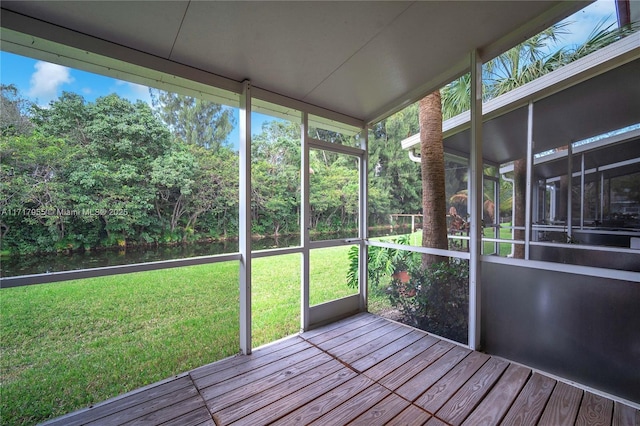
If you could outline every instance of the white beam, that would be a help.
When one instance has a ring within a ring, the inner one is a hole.
[[[310,204],[309,200],[310,190],[310,173],[308,125],[308,112],[302,112],[301,135],[301,197],[302,203],[300,223],[300,230],[302,250],[301,259],[301,331],[305,331],[309,329],[310,321],[309,305],[310,259]]]
[[[240,348],[242,353],[246,355],[250,354],[252,350],[251,335],[251,229],[251,84],[246,80],[243,84],[243,90],[240,97],[239,121],[240,129],[239,171],[240,175],[239,200],[239,235],[240,269],[239,279],[240,291]]]
[[[367,311],[368,307],[368,248],[365,243],[368,236],[368,225],[367,221],[368,213],[367,205],[368,197],[368,178],[367,174],[368,170],[368,127],[363,127],[360,137],[360,148],[364,151],[364,155],[360,155],[359,167],[359,237],[361,241],[359,244],[359,281],[360,311]]]
[[[529,260],[530,252],[529,244],[531,240],[532,208],[532,190],[533,186],[532,182],[533,176],[533,166],[534,168],[533,155],[534,144],[533,137],[533,117],[534,105],[532,101],[528,104],[527,133],[526,181],[525,212],[525,259]]]
[[[567,230],[567,234],[568,238],[572,238],[572,214],[573,216],[572,207],[572,191],[573,169],[573,142],[568,144],[567,157],[567,178],[568,182],[567,191],[567,210],[566,208],[567,215],[566,222]]]
[[[469,269],[469,309],[468,342],[469,347],[475,350],[480,348],[481,340],[481,263],[482,231],[481,220],[483,209],[483,191],[482,184],[483,180],[482,113],[482,62],[479,53],[476,49],[470,54],[471,76],[471,139],[470,174],[470,185],[471,217],[469,250],[470,254]]]

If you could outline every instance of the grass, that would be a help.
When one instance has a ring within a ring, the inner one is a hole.
[[[1,304],[1,403],[0,408],[2,424],[31,424],[48,419],[237,353],[239,340],[238,267],[237,261],[212,265],[199,266],[6,289],[0,290]]]
[[[205,265],[4,289],[0,291],[1,398],[0,411],[2,424],[35,424],[237,353],[239,349],[239,317],[238,262],[227,262]],[[300,254],[255,259],[252,263],[252,340],[255,347],[300,331]],[[345,285],[348,246],[315,250],[311,252],[310,304],[313,305],[356,293]]]
[[[0,290],[0,420],[2,424],[35,424],[237,353],[239,349],[239,266],[237,262],[221,263],[13,288]],[[252,338],[255,347],[298,332],[300,328],[300,254],[291,254],[254,259],[252,263]],[[311,250],[310,260],[310,304],[314,305],[357,293],[345,285],[349,246]],[[383,291],[372,291],[369,296],[369,311],[383,313],[393,309]],[[420,239],[416,232],[416,246]]]

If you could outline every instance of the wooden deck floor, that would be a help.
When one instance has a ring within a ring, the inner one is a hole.
[[[52,421],[51,425],[120,424],[179,425],[324,425],[498,425],[640,425],[640,411],[633,408],[563,383],[500,358],[472,351],[414,329],[368,314],[360,314],[347,319],[279,342],[255,351],[252,355],[228,358]]]

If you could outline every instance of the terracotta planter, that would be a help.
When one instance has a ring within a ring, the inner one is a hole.
[[[405,284],[410,281],[410,276],[408,272],[409,271],[398,271],[392,275],[392,278],[402,283],[403,284]]]

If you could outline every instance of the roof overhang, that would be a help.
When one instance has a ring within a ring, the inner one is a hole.
[[[640,34],[636,33],[601,50],[483,104],[483,158],[489,163],[500,164],[526,157],[528,103],[533,102],[533,124],[534,154],[554,149],[568,144],[632,125],[640,122],[640,85],[637,80],[640,73]],[[468,112],[447,120],[443,124],[443,131],[445,150],[464,155],[470,154],[470,117]],[[404,149],[414,149],[420,145],[419,133],[401,141]]]
[[[415,101],[468,70],[470,53],[477,50],[486,61],[585,6],[589,1],[479,1],[457,2],[443,1],[279,2],[149,1],[2,1],[2,41],[11,42],[8,30],[146,69],[141,77],[155,79],[157,72],[238,94],[243,80],[250,80],[253,88],[338,114],[347,120],[368,123],[374,122]],[[14,46],[14,51],[32,56],[43,55],[50,61],[66,64],[65,51],[43,50],[26,43]],[[108,74],[112,68],[108,60],[101,62],[99,71],[92,62],[78,60],[75,65]]]

